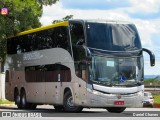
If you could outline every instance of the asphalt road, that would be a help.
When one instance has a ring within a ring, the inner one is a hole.
[[[68,119],[69,120],[75,118],[73,119],[82,120],[87,119],[95,120],[99,119],[101,120],[106,119],[107,116],[107,119],[117,119],[119,120],[124,119],[122,120],[127,119],[129,118],[130,120],[139,118],[143,120],[154,118],[154,120],[159,120],[160,118],[160,108],[128,108],[122,113],[109,113],[107,110],[103,109],[86,109],[86,108],[80,113],[67,113],[57,112],[55,111],[53,106],[46,105],[38,106],[36,110],[20,110],[14,105],[8,106],[4,105],[0,105],[0,117],[1,115],[0,119],[6,119],[11,118],[8,116],[12,116],[12,118],[20,119],[24,118],[25,119],[31,119],[31,118],[39,120],[40,119],[49,119],[64,120]]]

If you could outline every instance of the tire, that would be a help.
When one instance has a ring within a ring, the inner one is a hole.
[[[105,108],[109,111],[107,112],[115,113],[119,113],[123,112],[126,108],[127,107],[107,107],[109,108]]]
[[[18,90],[15,90],[14,93],[14,99],[16,106],[17,104],[18,109],[21,109],[22,108],[20,100],[20,96]]]
[[[28,105],[26,99],[26,95],[25,90],[22,90],[21,93],[20,97],[21,97],[20,101],[22,102],[20,102],[21,104],[22,109],[27,109]]]
[[[67,112],[81,112],[83,108],[79,106],[74,106],[73,102],[73,98],[71,92],[69,91],[67,91],[64,96],[63,105],[64,103],[63,108],[64,106],[64,111]]]
[[[60,105],[55,105],[54,107],[56,112],[63,112],[64,111],[64,107]]]

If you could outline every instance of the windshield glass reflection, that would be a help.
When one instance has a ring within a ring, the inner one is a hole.
[[[94,56],[93,58],[92,56],[92,61],[90,67],[90,80],[91,80],[97,83],[103,84],[108,86],[119,85],[134,85],[142,82],[143,74],[142,75],[143,69],[143,62],[142,57],[132,58],[108,58],[96,56]]]
[[[86,22],[86,28],[87,42],[87,46],[91,48],[101,49],[105,50],[116,51],[127,51],[138,50],[142,48],[141,45],[139,36],[136,28],[135,25],[131,24],[119,24],[101,23],[96,23]]]

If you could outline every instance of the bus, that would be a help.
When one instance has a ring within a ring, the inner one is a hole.
[[[143,51],[147,52],[150,56],[150,63],[153,67],[155,63],[155,56],[151,51],[145,48],[142,48],[140,38],[137,31],[136,26],[132,23],[124,21],[93,20],[87,20],[75,19],[54,24],[18,33],[16,36],[7,39],[7,53],[5,65],[6,80],[6,87],[5,91],[6,99],[11,101],[15,101],[15,103],[19,109],[35,109],[37,105],[41,105],[46,104],[53,105],[56,111],[79,112],[84,108],[102,108],[112,112],[119,113],[124,111],[128,107],[143,107],[143,98],[144,86],[143,82],[144,78],[144,68]]]

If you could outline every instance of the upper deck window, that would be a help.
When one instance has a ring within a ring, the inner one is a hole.
[[[44,30],[32,33],[27,34],[20,36],[14,37],[7,40],[7,53],[10,54],[19,54],[21,53],[34,51],[48,49],[60,47],[58,48],[62,48],[70,52],[70,44],[68,36],[68,31],[67,27],[63,26],[59,26],[61,27],[57,27]]]

